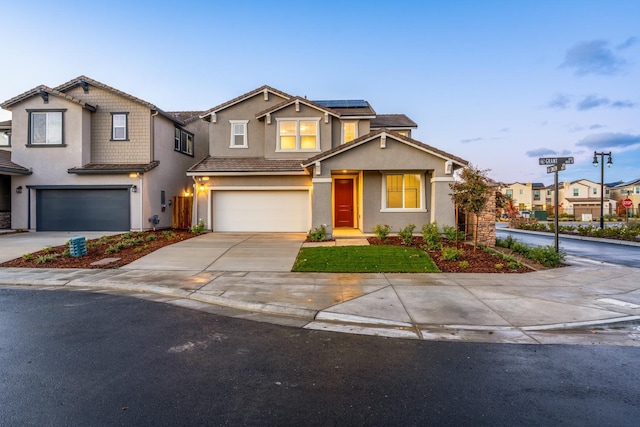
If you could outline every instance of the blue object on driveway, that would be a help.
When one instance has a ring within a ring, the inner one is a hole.
[[[70,255],[73,257],[79,257],[87,254],[86,239],[80,236],[81,237],[74,237],[69,240],[69,245]]]

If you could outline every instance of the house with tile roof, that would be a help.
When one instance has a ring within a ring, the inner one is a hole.
[[[0,184],[9,186],[10,204],[12,228],[48,231],[117,231],[142,230],[158,227],[172,227],[172,197],[193,192],[193,181],[185,175],[188,168],[208,154],[208,126],[199,119],[199,113],[169,113],[146,101],[85,76],[80,76],[56,87],[40,85],[0,104],[2,108],[11,111],[12,119],[3,129],[9,129],[10,141],[0,138],[0,143],[7,141],[0,149]]]
[[[194,181],[198,189],[194,210],[195,219],[204,221],[208,230],[228,232],[304,232],[324,226],[329,237],[339,229],[370,232],[376,224],[389,224],[395,232],[411,223],[420,227],[425,223],[436,222],[440,225],[455,225],[455,214],[450,195],[455,170],[469,164],[466,160],[411,138],[411,132],[418,126],[404,114],[378,114],[366,100],[326,100],[312,101],[300,96],[294,96],[268,86],[263,86],[216,106],[201,114],[201,119],[209,124],[209,155],[186,172]]]

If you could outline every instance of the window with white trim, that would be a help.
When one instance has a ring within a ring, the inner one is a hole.
[[[230,120],[231,127],[230,148],[248,148],[248,143],[247,128],[248,120]]]
[[[574,188],[573,191],[573,195],[574,197],[578,197],[579,195],[579,190],[578,188]]]
[[[278,125],[278,144],[277,151],[319,151],[319,124],[320,118],[311,118],[307,119],[277,119]]]
[[[640,187],[634,187],[633,193],[636,194],[640,194]]]
[[[63,145],[63,111],[31,111],[29,117],[30,123],[29,128],[30,132],[29,145]]]
[[[188,155],[193,156],[194,144],[194,136],[192,133],[188,132],[183,129],[176,127],[174,134],[174,150]]]
[[[112,135],[111,139],[115,141],[121,141],[128,140],[128,113],[111,113],[112,119]]]
[[[597,195],[598,193],[598,189],[595,187],[592,189],[593,195]]]
[[[390,173],[383,175],[383,210],[414,210],[423,209],[423,199],[422,195],[424,191],[423,184],[424,180],[422,174],[412,173]]]
[[[358,121],[342,121],[342,144],[352,141],[358,137]]]

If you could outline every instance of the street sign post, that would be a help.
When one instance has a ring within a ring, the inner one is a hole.
[[[574,162],[574,158],[572,157],[558,157],[556,158],[539,158],[539,165],[550,165],[569,164],[573,164]]]
[[[551,173],[560,171],[564,171],[566,168],[566,164],[564,163],[560,164],[559,164],[548,166],[547,167],[547,173]]]
[[[555,243],[555,251],[559,253],[559,212],[558,205],[559,201],[558,192],[558,172],[565,170],[567,164],[574,164],[574,157],[555,157],[553,158],[539,158],[539,165],[547,166],[547,173],[554,173],[554,189],[555,187],[554,195],[555,213],[554,217]]]

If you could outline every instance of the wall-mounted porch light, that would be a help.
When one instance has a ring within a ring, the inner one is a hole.
[[[20,194],[21,193],[22,193],[23,188],[22,186],[18,186],[16,189],[16,193]]]
[[[137,187],[136,185],[132,185],[131,187],[131,191],[134,193],[138,192],[137,191]]]

